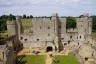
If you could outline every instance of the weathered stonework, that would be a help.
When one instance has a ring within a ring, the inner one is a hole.
[[[66,18],[61,18],[57,15],[59,14],[53,14],[52,18],[51,19],[47,18],[36,18],[32,19],[32,33],[22,33],[22,26],[21,26],[22,24],[18,18],[16,21],[14,21],[13,24],[9,23],[8,22],[7,28],[8,26],[8,31],[13,30],[13,32],[9,33],[7,34],[13,36],[11,35],[17,34],[18,36],[18,37],[23,45],[24,48],[35,48],[37,47],[46,51],[49,48],[47,47],[52,47],[53,51],[71,50],[74,52],[81,64],[83,64],[90,63],[88,64],[94,63],[96,64],[95,59],[96,61],[96,40],[94,36],[92,34],[91,36],[92,28],[92,19],[88,16],[85,15],[84,17],[80,18],[76,18],[77,27],[74,29],[66,29]],[[15,27],[16,25],[17,27],[17,28]],[[14,23],[15,22],[15,24]]]
[[[7,44],[4,44],[5,43],[1,41],[0,42],[2,42],[3,44],[0,43],[0,64],[15,64],[15,54],[13,48],[11,40],[10,42],[9,40]]]

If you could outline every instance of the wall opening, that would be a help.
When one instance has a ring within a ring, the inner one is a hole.
[[[68,44],[66,43],[64,43],[64,46]]]
[[[70,44],[70,40],[68,40],[68,44]]]
[[[61,38],[61,40],[64,40],[64,38]]]
[[[21,41],[23,38],[24,37],[20,37]]]
[[[72,39],[72,35],[71,34],[70,39]]]
[[[78,40],[78,35],[77,38]]]
[[[89,60],[87,59],[89,58],[85,57],[85,61]]]
[[[47,28],[50,29],[50,27]]]
[[[46,49],[47,52],[52,51],[53,51],[53,48],[50,46],[49,45]]]
[[[27,39],[25,39],[23,40],[27,41]]]
[[[39,41],[39,39],[36,40]]]
[[[81,35],[80,38],[81,40]]]

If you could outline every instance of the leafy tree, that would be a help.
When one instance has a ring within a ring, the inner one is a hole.
[[[30,14],[30,18],[33,18],[32,14],[31,16]]]
[[[25,15],[24,13],[23,18],[26,18],[26,14]]]
[[[15,20],[15,16],[11,14],[9,15],[2,15],[0,18],[0,32],[5,32],[3,31],[7,30],[7,25],[6,24],[7,20],[12,21],[10,20]]]
[[[30,18],[28,15],[27,18]]]
[[[92,28],[93,30],[91,31],[96,32],[96,16],[91,16],[92,18]]]
[[[84,17],[84,15],[80,15],[79,18]]]
[[[67,19],[66,28],[74,28],[72,29],[76,28],[76,21],[74,17],[66,17]]]

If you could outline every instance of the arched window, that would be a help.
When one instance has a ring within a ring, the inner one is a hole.
[[[70,37],[71,40],[72,36],[72,34]]]
[[[80,38],[81,40],[81,35]]]
[[[50,27],[47,28],[50,29]]]
[[[39,41],[39,39],[36,40]]]
[[[79,46],[79,41],[78,44]]]
[[[70,40],[69,39],[68,44],[70,44]]]
[[[27,41],[27,39],[25,39],[23,40]]]
[[[67,45],[67,43],[64,43],[64,45]]]
[[[24,37],[20,37],[21,41],[23,38]]]
[[[64,40],[64,38],[61,38],[61,40]]]

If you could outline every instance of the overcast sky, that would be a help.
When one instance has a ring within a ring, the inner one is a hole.
[[[36,16],[49,16],[53,13],[57,13],[61,16],[79,16],[81,14],[85,13],[89,13],[91,15],[96,15],[96,0],[0,0],[0,15],[7,14],[11,14],[9,13],[16,15],[22,15],[24,14]]]

